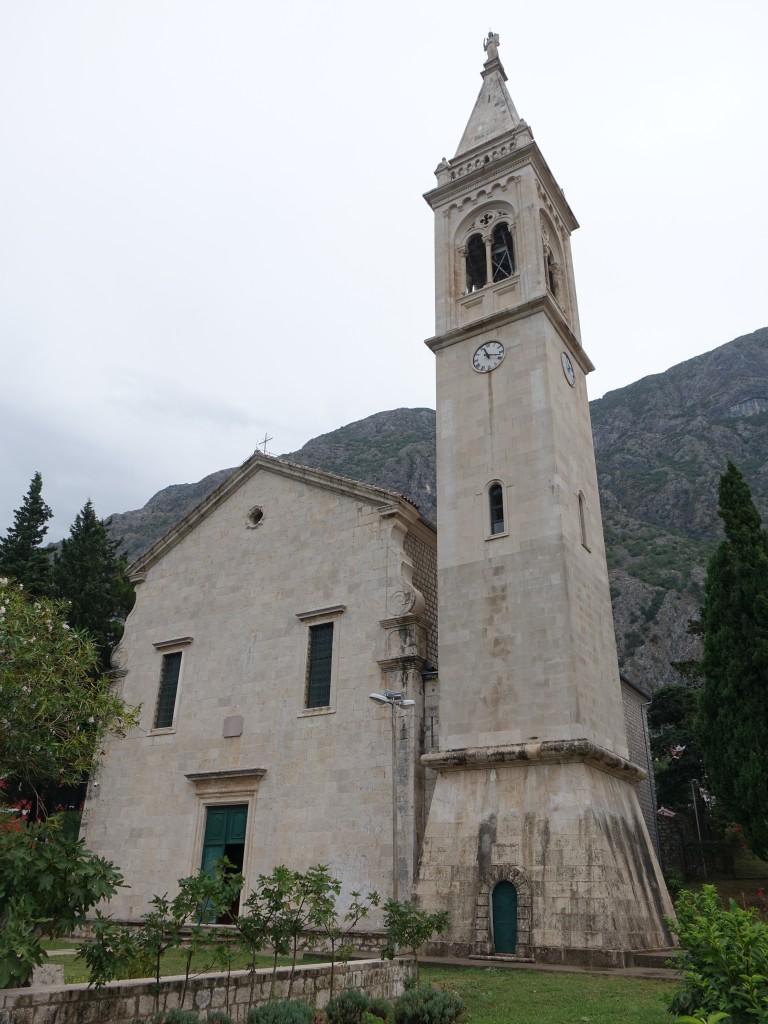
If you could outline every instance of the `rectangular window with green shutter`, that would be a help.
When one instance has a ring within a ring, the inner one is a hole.
[[[333,638],[333,622],[309,626],[309,632],[306,683],[306,708],[328,707],[330,703],[332,670]]]
[[[169,728],[173,725],[182,657],[182,652],[174,652],[163,655],[158,696],[155,710],[154,725],[155,729]]]

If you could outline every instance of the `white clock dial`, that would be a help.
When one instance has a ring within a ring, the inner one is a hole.
[[[484,373],[489,372],[496,368],[501,362],[505,354],[504,346],[498,341],[489,341],[479,346],[473,354],[472,363],[473,368],[478,372]]]
[[[570,358],[566,352],[562,352],[561,361],[564,374],[571,388],[575,386],[575,372]]]

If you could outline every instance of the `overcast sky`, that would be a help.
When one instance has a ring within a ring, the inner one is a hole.
[[[384,409],[434,405],[434,358],[422,342],[434,332],[432,214],[421,195],[434,186],[434,166],[455,151],[481,85],[482,41],[489,28],[499,33],[509,89],[581,223],[573,244],[583,343],[598,370],[588,379],[592,398],[766,325],[766,240],[768,233],[765,46],[768,12],[766,0],[652,0],[632,5],[600,0],[484,4],[391,0],[383,4],[199,0],[0,0],[0,346],[2,359],[0,533],[8,527],[36,469],[56,515],[48,539],[59,539],[89,496],[100,516],[141,506],[159,489],[244,461],[268,431],[270,453],[291,452],[316,435]]]

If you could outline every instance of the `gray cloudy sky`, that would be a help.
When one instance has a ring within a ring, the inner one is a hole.
[[[433,333],[432,214],[420,196],[434,185],[433,170],[443,155],[453,155],[480,88],[484,34],[499,31],[509,89],[583,226],[573,238],[583,342],[598,369],[589,379],[592,398],[766,325],[767,149],[764,56],[768,11],[765,0],[651,0],[631,6],[605,0],[490,5],[396,0],[378,5],[250,0],[0,0],[0,346],[2,358],[0,532],[8,527],[35,470],[43,472],[45,496],[57,515],[48,537],[58,539],[89,496],[101,516],[143,505],[157,489],[242,462],[268,430],[272,453],[290,452],[315,435],[387,408],[434,405],[433,357],[421,342]]]

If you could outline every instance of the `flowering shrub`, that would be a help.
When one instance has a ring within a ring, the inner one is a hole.
[[[675,904],[676,918],[668,920],[671,930],[678,935],[681,947],[675,966],[683,972],[685,986],[673,996],[670,1007],[672,1013],[706,1020],[705,1014],[727,1013],[732,1024],[751,1024],[754,1020],[768,1020],[768,924],[759,920],[755,911],[742,909],[731,899],[728,910],[722,910],[716,888],[706,884],[700,893],[683,891]]]
[[[98,650],[86,636],[67,626],[64,604],[46,599],[32,599],[20,585],[0,576],[0,780],[0,802],[16,801],[19,792],[36,795],[39,816],[46,817],[41,795],[48,784],[79,784],[92,767],[104,734],[129,728],[137,717],[114,692],[110,680],[98,671]],[[114,866],[91,853],[55,818],[35,823],[0,814],[0,988],[26,984],[34,966],[46,958],[40,942],[44,934],[54,937],[71,930],[97,902],[112,895],[123,880]]]
[[[99,650],[85,634],[71,629],[66,621],[66,604],[43,598],[34,601],[18,584],[0,576],[0,777],[5,779],[4,799],[13,799],[14,785],[39,794],[48,783],[79,784],[93,767],[101,739],[108,732],[120,733],[135,724],[138,711],[128,709],[113,687],[110,678],[98,672]]]

